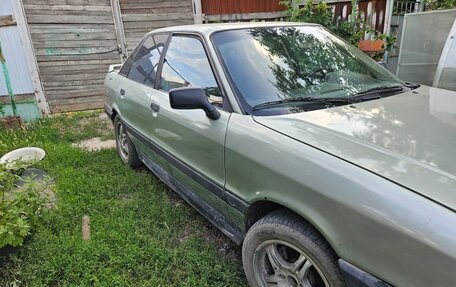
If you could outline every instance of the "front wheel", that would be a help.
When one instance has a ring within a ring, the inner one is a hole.
[[[119,117],[120,116],[116,116],[114,120],[114,124],[116,141],[116,148],[121,159],[124,163],[131,167],[136,167],[141,165],[141,162],[139,158],[135,147],[131,141],[123,124]]]
[[[312,287],[342,287],[346,286],[339,268],[336,255],[329,245],[314,228],[295,215],[282,210],[271,213],[254,224],[247,234],[243,244],[242,256],[245,272],[250,286],[255,287],[271,286]]]

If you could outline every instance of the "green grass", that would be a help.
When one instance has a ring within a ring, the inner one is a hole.
[[[0,286],[246,286],[239,257],[239,249],[171,191],[153,175],[145,169],[133,170],[122,164],[114,149],[91,152],[72,147],[72,143],[94,137],[113,138],[110,122],[100,120],[97,111],[58,116],[40,120],[28,126],[26,131],[0,131],[0,155],[15,148],[30,146],[39,146],[47,152],[46,158],[36,166],[45,170],[55,179],[54,191],[57,197],[57,207],[44,217],[26,240],[23,246],[0,259]],[[82,218],[85,214],[90,216],[91,239],[87,241],[82,240]]]

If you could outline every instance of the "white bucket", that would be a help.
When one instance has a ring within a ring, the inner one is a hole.
[[[6,168],[10,169],[14,168],[14,163],[18,161],[25,163],[30,163],[31,166],[35,162],[42,160],[45,156],[45,152],[43,149],[35,147],[25,147],[27,148],[22,148],[14,150],[6,154],[0,158],[0,164],[5,165]]]

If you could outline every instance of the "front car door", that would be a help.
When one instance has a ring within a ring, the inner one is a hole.
[[[223,215],[227,216],[229,212],[229,206],[225,201],[224,189],[225,181],[224,154],[225,135],[231,114],[221,89],[214,74],[202,40],[198,37],[193,35],[178,35],[172,36],[162,60],[161,77],[156,84],[157,89],[152,96],[152,104],[160,108],[155,118],[150,123],[153,131],[150,137],[152,148],[166,159],[161,165],[169,175],[190,189],[203,201]],[[170,89],[188,86],[196,86],[204,89],[210,102],[219,109],[221,116],[218,120],[212,120],[208,118],[203,110],[176,110],[171,108],[168,93]],[[221,230],[228,234],[230,230]],[[220,221],[215,223],[220,227]]]

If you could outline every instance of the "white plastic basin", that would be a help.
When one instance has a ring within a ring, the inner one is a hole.
[[[45,156],[45,152],[43,149],[35,147],[25,147],[27,148],[22,148],[14,150],[6,154],[0,158],[0,164],[2,164],[6,166],[6,168],[14,168],[14,163],[17,161],[21,161],[21,162],[33,164],[35,162],[42,160]]]

